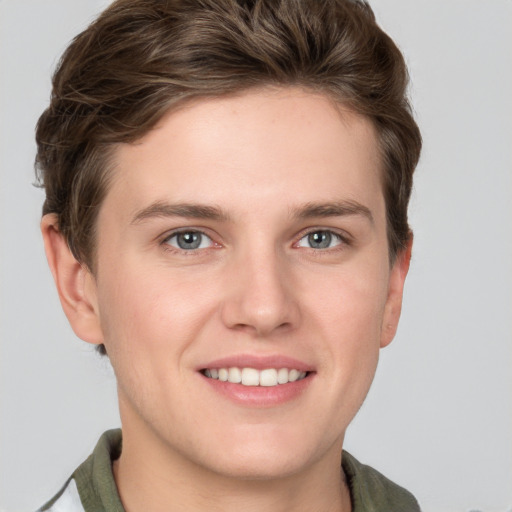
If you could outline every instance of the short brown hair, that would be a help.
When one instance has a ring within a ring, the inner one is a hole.
[[[297,86],[323,93],[372,120],[378,134],[383,164],[383,187],[386,205],[389,249],[391,261],[410,238],[407,210],[412,184],[412,175],[418,161],[421,147],[421,135],[413,118],[406,93],[408,74],[403,57],[394,43],[377,25],[373,12],[366,2],[346,0],[117,0],[84,31],[74,39],[63,55],[54,75],[50,105],[39,119],[36,136],[38,147],[36,166],[39,180],[47,192],[42,214],[57,213],[59,228],[76,258],[94,271],[95,219],[108,187],[110,154],[117,143],[135,141],[147,133],[172,106],[191,98],[224,95],[266,85]]]

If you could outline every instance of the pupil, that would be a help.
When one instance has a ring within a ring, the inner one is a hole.
[[[332,236],[329,232],[319,231],[320,232],[315,232],[309,235],[309,242],[311,247],[316,248],[325,248],[329,247],[331,242]]]
[[[177,240],[179,247],[183,249],[194,249],[199,247],[201,243],[201,237],[199,233],[193,232],[185,232],[187,233],[182,233],[178,235]]]

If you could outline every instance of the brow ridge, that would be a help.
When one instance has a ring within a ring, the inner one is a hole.
[[[206,219],[218,221],[226,221],[230,218],[228,214],[219,207],[214,205],[204,205],[188,203],[170,203],[163,201],[155,201],[147,207],[140,210],[134,215],[131,224],[136,224],[152,218],[165,217],[179,217],[199,219]],[[350,200],[342,200],[344,201],[320,202],[310,202],[292,209],[292,217],[300,219],[335,217],[357,215],[365,217],[372,223],[374,223],[373,216],[369,208],[356,201]]]
[[[179,217],[199,219],[207,219],[219,221],[223,221],[227,220],[229,216],[220,208],[216,206],[194,204],[188,203],[170,203],[163,201],[157,201],[136,212],[130,224],[136,224],[152,218],[164,217]]]
[[[344,201],[320,202],[311,202],[301,206],[292,210],[292,216],[299,219],[306,219],[318,217],[321,218],[330,217],[351,216],[353,215],[362,216],[368,219],[373,225],[374,219],[370,209],[357,201],[349,200],[342,200]]]

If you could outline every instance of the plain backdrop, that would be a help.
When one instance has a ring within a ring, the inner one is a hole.
[[[415,232],[414,258],[407,285],[402,321],[396,340],[382,352],[380,366],[370,395],[348,432],[345,448],[416,494],[425,512],[507,512],[512,510],[512,7],[511,0],[374,0],[372,4],[380,22],[404,51],[412,77],[411,95],[424,138],[424,151],[417,173],[411,208],[411,222]],[[0,358],[0,511],[32,511],[53,495],[91,450],[102,430],[119,425],[113,374],[107,361],[98,357],[87,344],[75,338],[62,313],[46,263],[38,228],[43,192],[33,187],[34,126],[38,117],[48,103],[51,72],[66,45],[108,2],[97,0],[0,0]]]

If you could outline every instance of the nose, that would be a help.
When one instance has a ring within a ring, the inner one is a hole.
[[[227,328],[244,331],[258,337],[268,336],[278,331],[283,332],[293,329],[298,325],[300,317],[299,305],[296,299],[292,275],[284,259],[268,250],[267,254],[263,254],[241,257],[232,265],[228,274],[222,311],[222,319]]]

